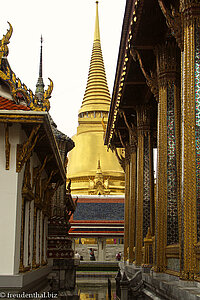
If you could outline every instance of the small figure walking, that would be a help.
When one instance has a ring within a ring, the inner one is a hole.
[[[74,253],[74,258],[77,259],[81,260],[80,259],[80,254],[76,251],[75,255]]]
[[[116,255],[116,259],[117,261],[121,261],[121,252],[118,252]]]
[[[95,257],[93,248],[90,248],[90,261],[95,261]]]

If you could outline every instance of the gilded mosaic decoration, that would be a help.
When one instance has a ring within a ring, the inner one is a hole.
[[[167,200],[168,198],[167,205],[167,245],[178,243],[178,220],[177,199],[177,172],[176,151],[176,147],[175,124],[174,100],[174,83],[168,83],[167,90]]]
[[[149,140],[149,135],[147,132],[144,136],[144,159],[143,178],[144,182],[143,199],[143,238],[145,238],[147,234],[148,230],[148,229],[150,226],[150,183],[150,178],[149,173],[150,165],[149,167],[150,161],[149,157],[150,153]]]
[[[197,196],[196,194],[197,208],[197,234],[198,242],[200,239],[200,26],[197,24],[195,24],[195,102],[196,108],[195,106],[196,112],[195,136],[196,152],[196,190]]]

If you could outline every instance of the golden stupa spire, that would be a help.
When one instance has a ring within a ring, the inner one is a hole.
[[[99,23],[98,8],[98,1],[96,1],[96,13],[95,26],[94,41],[100,41],[100,36]]]
[[[110,94],[108,89],[102,53],[101,49],[99,23],[98,6],[98,2],[96,2],[96,14],[94,36],[93,46],[88,78],[86,89],[81,108],[79,112],[78,121],[77,134],[73,136],[73,140],[76,146],[69,154],[69,161],[67,169],[67,175],[71,180],[71,188],[72,194],[87,195],[94,194],[92,195],[120,194],[124,194],[124,173],[118,162],[117,158],[113,152],[107,150],[107,148],[104,144],[104,132],[106,127],[110,105]]]
[[[109,111],[110,103],[110,94],[108,88],[105,71],[102,53],[100,39],[99,21],[98,8],[98,1],[96,1],[96,13],[95,26],[94,39],[91,59],[90,64],[88,79],[86,89],[81,108],[78,114],[94,111]]]

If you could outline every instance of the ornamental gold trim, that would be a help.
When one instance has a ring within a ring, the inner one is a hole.
[[[157,171],[157,185],[156,208],[156,241],[155,245],[156,245],[155,253],[156,259],[156,263],[155,272],[162,272],[166,270],[166,266],[165,249],[167,243],[166,239],[167,235],[167,230],[166,226],[167,222],[167,216],[166,212],[167,204],[167,113],[166,115],[167,109],[167,92],[165,88],[161,87],[159,91],[158,116],[158,155],[157,162],[158,160]]]
[[[36,259],[36,230],[37,214],[37,209],[35,205],[34,206],[34,215],[33,219],[34,217],[33,224],[33,247],[32,262],[32,268],[35,269],[37,268]]]
[[[136,178],[136,171],[137,173],[136,166],[136,162],[137,156],[136,151],[131,153],[130,166],[130,192],[129,211],[129,262],[131,263],[134,261],[135,257],[134,249],[136,241],[135,240],[135,231],[136,229],[135,222],[136,212],[135,214],[136,202],[136,189],[137,185]]]
[[[25,220],[25,199],[26,198],[22,197],[21,215],[21,229],[20,246],[20,261],[19,272],[24,272],[25,269],[24,264],[24,236]]]
[[[126,160],[125,165],[125,191],[124,210],[124,261],[127,261],[129,258],[129,219],[129,208],[130,190],[130,162],[127,158]],[[125,153],[127,156],[127,149],[125,149]]]
[[[40,128],[41,125],[38,125],[32,129],[31,133],[27,140],[22,144],[18,144],[17,147],[17,151],[16,168],[16,172],[20,172],[22,168],[25,163],[30,157],[35,146],[39,136],[38,132]]]
[[[24,175],[23,179],[22,192],[23,197],[30,201],[32,201],[34,198],[33,189],[31,184],[31,180],[30,163],[30,159],[28,159],[25,165]]]
[[[12,35],[13,31],[12,25],[8,22],[7,22],[9,25],[9,29],[8,29],[6,34],[4,35],[3,36],[3,37],[0,42],[0,63],[1,65],[1,61],[3,57],[7,57],[9,52],[8,46],[6,46],[10,43],[10,39]]]
[[[180,245],[178,244],[173,244],[175,245],[171,245],[167,246],[165,252],[166,250],[166,258],[179,258],[179,251]]]
[[[23,115],[21,114],[0,114],[0,122],[3,123],[43,123],[43,116],[35,115],[31,115],[27,114],[26,116],[27,110]]]
[[[140,54],[138,50],[133,50],[136,55],[137,56],[140,67],[141,70],[146,80],[147,86],[149,86],[150,89],[154,96],[157,102],[158,100],[159,102],[159,94],[158,79],[157,74],[154,72],[150,71],[150,74],[147,73],[142,62],[142,59]]]
[[[9,126],[7,122],[5,125],[5,152],[6,164],[5,169],[8,170],[9,170],[10,164],[10,146],[11,148],[9,141]]]
[[[146,237],[144,239],[144,250],[143,265],[141,266],[146,267],[152,267],[153,265],[153,241],[150,228],[149,226],[148,231]]]

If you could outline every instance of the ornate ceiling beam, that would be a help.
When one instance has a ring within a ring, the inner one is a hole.
[[[171,9],[171,11],[166,7],[163,0],[158,0],[161,10],[163,14],[166,19],[166,23],[170,30],[171,30],[171,34],[175,37],[179,47],[183,52],[183,38],[182,27],[182,23],[181,14],[174,8]]]
[[[150,74],[148,74],[144,67],[141,56],[139,52],[139,51],[134,48],[131,49],[131,54],[134,58],[134,60],[136,56],[137,57],[141,70],[146,80],[146,82],[149,87],[151,91],[154,95],[157,101],[158,101],[158,81],[157,74],[154,72],[150,70]]]

